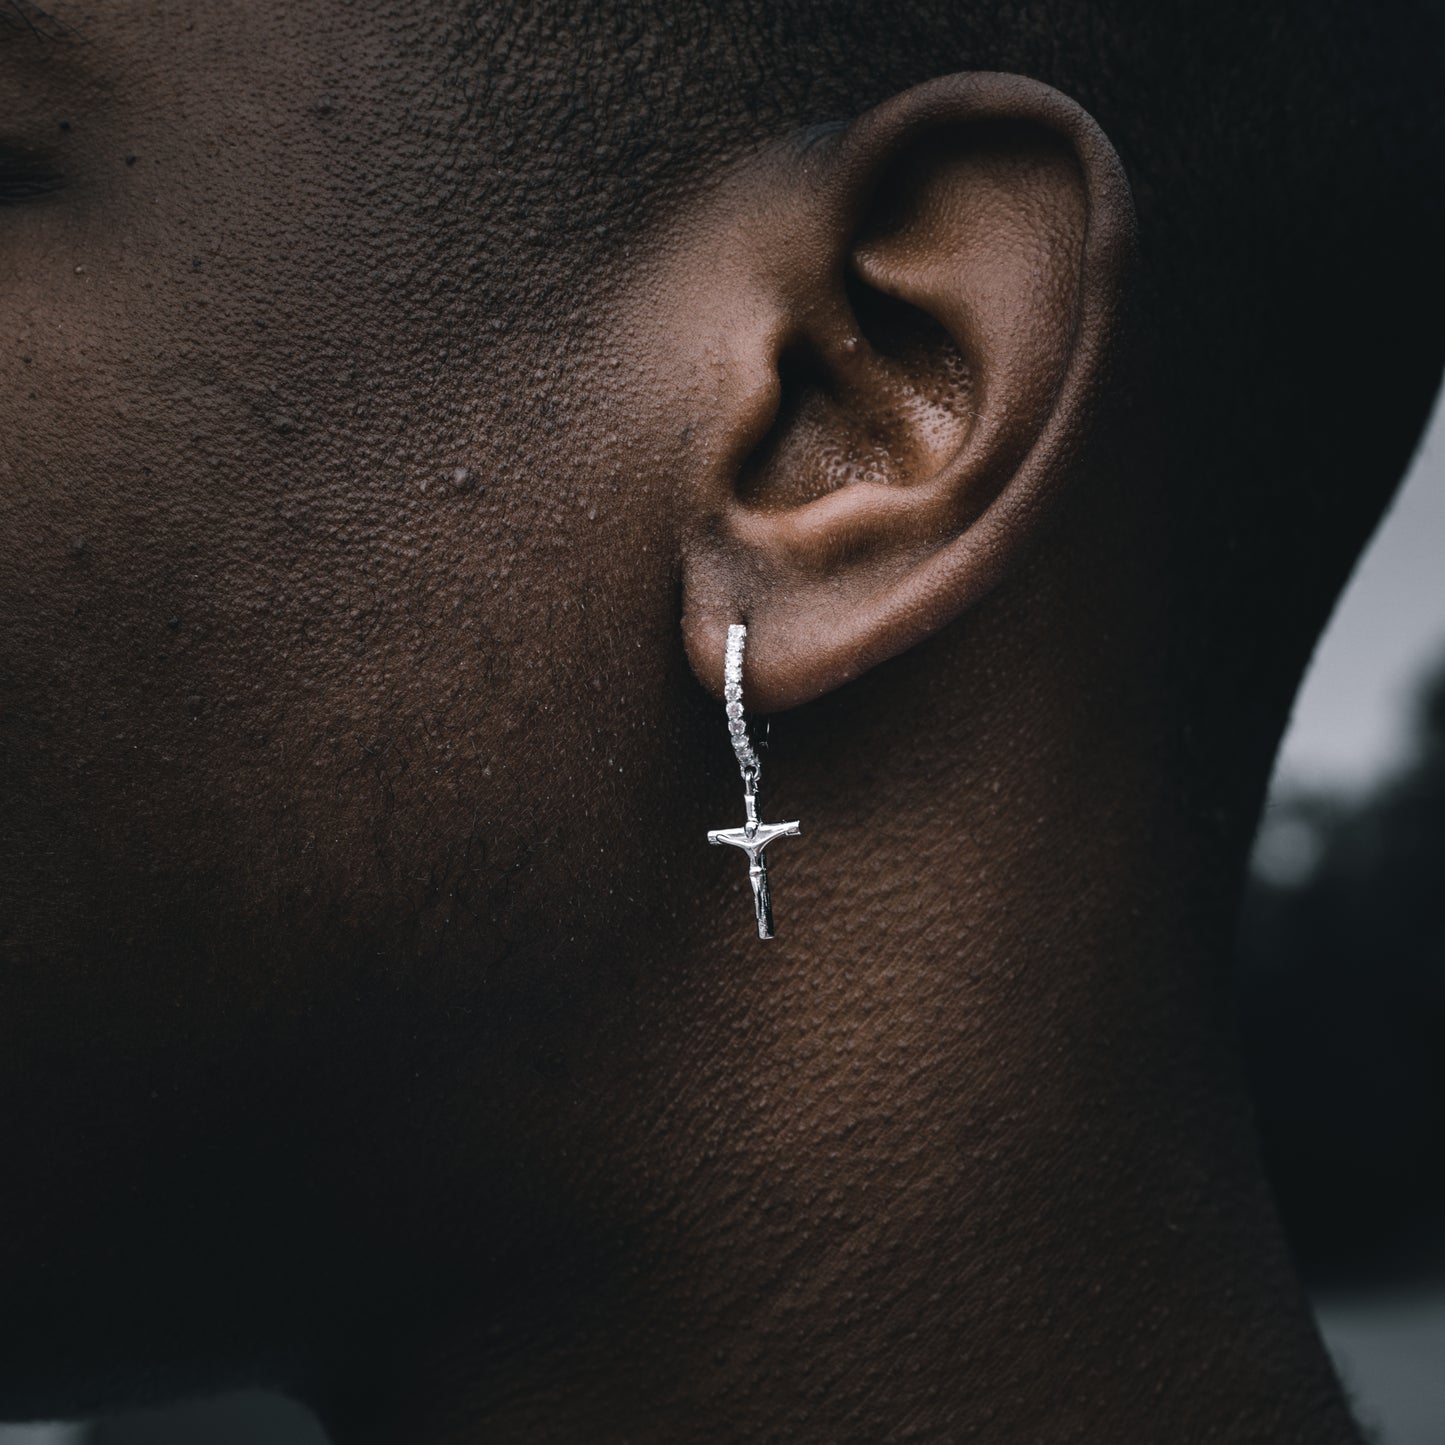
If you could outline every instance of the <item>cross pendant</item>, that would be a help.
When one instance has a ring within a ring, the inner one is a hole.
[[[745,793],[747,820],[743,828],[710,830],[707,835],[709,843],[715,845],[727,844],[745,851],[749,861],[749,876],[753,892],[759,939],[768,939],[774,937],[771,899],[764,848],[777,837],[801,835],[800,823],[796,821],[779,824],[760,823],[757,813],[756,793],[748,789]]]

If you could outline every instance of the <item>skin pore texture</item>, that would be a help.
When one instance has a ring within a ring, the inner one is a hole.
[[[1300,1294],[1261,1171],[1227,1013],[1228,958],[1242,862],[1289,698],[1334,595],[1402,471],[1440,372],[1442,220],[1436,34],[1413,8],[1261,7],[913,7],[906,19],[823,3],[666,9],[278,0],[0,6],[0,1325],[0,1418],[45,1418],[258,1381],[296,1392],[344,1445],[533,1441],[1351,1442],[1357,1438]],[[704,840],[743,814],[720,701],[726,626],[748,622],[746,701],[774,715],[764,756],[764,815],[804,823],[770,853],[779,938],[758,944],[740,859]]]

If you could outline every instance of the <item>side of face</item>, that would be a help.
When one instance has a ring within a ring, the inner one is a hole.
[[[499,28],[480,66],[455,61],[478,37],[402,6],[318,4],[200,11],[125,5],[85,17],[83,46],[8,39],[0,58],[0,118],[64,185],[0,216],[0,503],[12,545],[0,558],[4,786],[0,1094],[24,1103],[0,1113],[0,1279],[19,1306],[0,1323],[0,1415],[81,1411],[146,1378],[158,1392],[224,1379],[240,1359],[283,1376],[332,1321],[394,1298],[418,1250],[548,1254],[549,1209],[574,1207],[580,1141],[635,1137],[639,1174],[682,1156],[636,1121],[702,1068],[726,1077],[733,1005],[715,986],[740,960],[699,931],[730,881],[699,841],[738,805],[715,705],[726,625],[741,612],[760,621],[747,664],[750,707],[813,701],[942,628],[1024,557],[1082,450],[1133,234],[1131,201],[1112,148],[1076,104],[1028,80],[957,76],[900,93],[839,134],[777,137],[633,235],[562,236],[550,195],[582,172],[548,163],[571,122],[569,35],[538,16]],[[826,717],[815,714],[794,777],[820,799],[834,792]],[[863,837],[839,836],[834,871],[872,866]],[[825,917],[834,882],[795,873]],[[425,1222],[415,1220],[414,1178],[433,1181]]]
[[[439,1012],[462,1007],[528,1052],[541,983],[576,978],[599,931],[625,948],[638,875],[664,845],[620,838],[613,819],[666,786],[636,719],[667,680],[666,496],[647,497],[608,443],[617,421],[587,407],[598,356],[582,322],[599,278],[558,278],[555,236],[528,235],[536,213],[518,197],[538,181],[448,69],[456,34],[400,6],[125,4],[67,10],[81,39],[51,43],[0,30],[0,174],[13,158],[63,178],[55,193],[0,209],[0,941],[0,1282],[0,1416],[74,1408],[85,1361],[112,1369],[118,1336],[138,1353],[222,1359],[254,1325],[249,1310],[316,1246],[336,1201],[296,1208],[319,1152],[384,1109],[397,1051],[436,1055],[430,1030]],[[219,1269],[239,1293],[232,1319],[199,1327],[176,1302],[216,1296]],[[253,1238],[216,1240],[215,1219],[253,1218]]]
[[[551,1227],[538,1201],[576,1201],[562,1167],[663,1054],[650,1091],[672,1109],[693,1077],[729,1081],[748,1051],[726,1028],[740,961],[709,937],[711,972],[690,952],[733,872],[698,843],[738,805],[716,705],[726,624],[750,617],[749,704],[808,704],[937,632],[1015,575],[1090,456],[1132,234],[1132,199],[1112,148],[1079,108],[1045,87],[994,76],[904,90],[848,127],[733,146],[747,164],[692,175],[699,191],[619,227],[587,188],[642,165],[667,68],[612,55],[594,72],[568,16],[463,5],[439,18],[406,0],[226,6],[71,3],[79,45],[0,29],[0,166],[63,184],[0,213],[0,1200],[0,1416],[79,1412],[148,1383],[158,1394],[226,1378],[239,1361],[285,1379],[315,1339],[401,1291],[402,1240],[487,1253]],[[919,669],[918,692],[954,750],[910,761],[919,808],[932,808],[964,752],[984,771],[1085,696],[1143,694],[1128,651],[1156,623],[1155,556],[1097,500],[1105,487],[1074,487],[1047,560],[973,632],[1011,628],[1008,665],[966,673],[967,709]],[[845,739],[818,710],[793,718],[792,787],[829,799],[857,737],[899,741],[887,699],[852,692]],[[836,879],[870,874],[864,843],[841,828],[824,872],[793,876],[837,927]],[[599,139],[589,171],[582,93],[595,111],[627,116],[633,150]],[[631,1162],[640,1178],[678,1153],[662,1133]],[[1110,477],[1116,497],[1158,488],[1157,468]],[[1090,648],[1115,637],[1111,690]],[[421,1219],[408,1180],[434,1185]],[[716,1126],[700,1089],[692,1123]]]

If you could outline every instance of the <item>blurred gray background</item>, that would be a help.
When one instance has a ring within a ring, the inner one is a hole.
[[[1316,653],[1282,747],[1257,845],[1240,940],[1240,1012],[1275,1181],[1326,1339],[1361,1421],[1377,1445],[1441,1445],[1445,1440],[1445,886],[1445,398],[1443,394],[1405,485],[1363,558]]]
[[[1242,1029],[1276,1188],[1326,1337],[1361,1421],[1379,1445],[1441,1445],[1445,1440],[1445,1061],[1445,551],[1445,409],[1438,401],[1433,422],[1401,494],[1356,572],[1317,654],[1284,743],[1260,836],[1240,940],[1239,990]],[[276,1397],[253,1394],[76,1424],[0,1427],[0,1445],[326,1445],[317,1424],[300,1408]]]

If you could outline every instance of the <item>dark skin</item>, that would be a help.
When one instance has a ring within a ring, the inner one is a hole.
[[[1262,1176],[1219,996],[1248,826],[1208,830],[1180,800],[1160,472],[1147,362],[1132,324],[1135,206],[1110,140],[1075,102],[1020,76],[947,75],[825,131],[778,134],[656,198],[604,267],[564,277],[529,237],[529,165],[498,148],[486,204],[444,209],[469,98],[442,85],[449,34],[408,7],[309,4],[85,9],[82,46],[0,43],[4,133],[65,175],[56,193],[0,212],[0,768],[0,1159],[0,1417],[43,1417],[256,1380],[298,1392],[347,1441],[1354,1441],[1357,1437],[1299,1294]],[[763,806],[805,830],[771,849],[779,938],[757,943],[741,861],[703,842],[742,813],[720,705],[724,632],[748,621],[748,706],[774,712]],[[1235,766],[1245,814],[1259,794],[1289,681]]]

